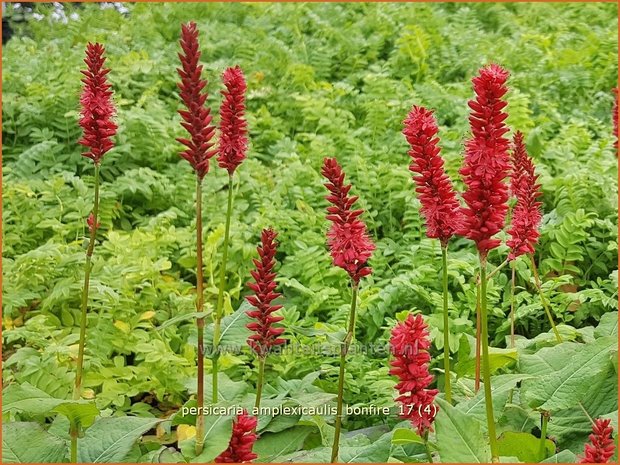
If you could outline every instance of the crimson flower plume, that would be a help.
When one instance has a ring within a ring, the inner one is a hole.
[[[612,438],[613,429],[610,425],[610,419],[596,419],[592,429],[592,434],[589,435],[590,444],[586,444],[583,458],[581,459],[579,463],[607,463],[614,454],[615,448],[614,442]]]
[[[244,116],[245,108],[245,93],[247,88],[243,73],[239,65],[225,70],[223,74],[223,80],[226,90],[222,91],[223,99],[220,109],[220,128],[219,151],[218,161],[220,167],[228,170],[229,174],[233,173],[246,157],[247,146],[248,142],[247,137],[247,123]]]
[[[283,305],[271,305],[271,302],[282,295],[274,291],[277,285],[275,281],[276,274],[273,270],[275,263],[275,257],[277,245],[275,241],[277,234],[272,228],[262,230],[261,239],[261,245],[257,248],[259,259],[252,259],[256,268],[250,273],[256,282],[247,285],[256,294],[245,298],[255,309],[245,313],[255,320],[247,324],[247,328],[253,332],[247,342],[259,357],[265,357],[273,346],[284,344],[285,340],[279,337],[284,331],[284,327],[275,327],[274,323],[284,320],[282,316],[274,316],[273,313],[280,309]]]
[[[111,138],[116,134],[117,126],[111,119],[115,114],[115,108],[113,104],[111,86],[108,82],[106,76],[111,70],[103,67],[106,59],[103,55],[105,51],[104,46],[98,43],[87,43],[86,56],[84,60],[88,68],[80,72],[85,76],[82,80],[84,85],[80,98],[81,110],[79,123],[83,130],[83,137],[77,142],[89,149],[81,155],[93,160],[94,164],[99,164],[102,158],[114,145]]]
[[[464,222],[459,233],[475,242],[481,257],[486,258],[488,251],[500,245],[500,240],[491,238],[503,228],[508,206],[508,188],[504,181],[510,169],[508,152],[509,140],[504,136],[509,130],[504,122],[508,115],[503,110],[508,103],[502,99],[508,90],[505,84],[510,73],[494,63],[481,69],[478,76],[472,80],[476,98],[468,102],[472,111],[469,118],[472,136],[466,143],[464,164],[460,171],[467,189],[463,195],[467,207],[462,209]]]
[[[257,425],[257,421],[256,417],[248,415],[245,410],[242,414],[238,415],[236,419],[233,423],[232,435],[227,449],[214,459],[214,463],[248,463],[257,458],[257,454],[252,452],[253,446],[258,436],[253,431]]]
[[[422,207],[421,211],[426,223],[426,231],[428,238],[439,238],[442,246],[446,246],[449,240],[460,227],[460,206],[451,182],[444,169],[444,162],[440,154],[439,140],[437,136],[438,128],[433,112],[423,107],[414,106],[404,121],[403,133],[411,148],[409,154],[412,160],[409,169],[418,176],[413,177]]]
[[[618,87],[613,89],[615,99],[614,97],[613,114],[614,136],[615,137],[614,146],[616,150],[616,156],[618,153],[619,144],[618,135],[618,110],[619,112],[618,103],[618,97],[619,91]]]
[[[180,44],[183,52],[178,55],[181,62],[181,68],[176,69],[182,81],[178,84],[180,91],[180,96],[187,109],[178,111],[183,120],[181,124],[190,133],[190,138],[177,138],[177,140],[187,148],[179,155],[189,162],[196,172],[198,177],[202,180],[209,170],[209,159],[215,155],[216,151],[213,147],[213,141],[215,127],[211,124],[212,120],[210,109],[205,104],[208,94],[204,89],[208,82],[200,77],[204,66],[197,64],[201,55],[198,42],[198,30],[195,22],[182,25]]]
[[[521,255],[534,252],[534,247],[540,235],[538,231],[542,217],[541,208],[541,202],[537,199],[542,195],[533,163],[526,151],[522,132],[517,132],[514,137],[514,145],[512,154],[511,189],[513,194],[518,199],[512,213],[512,223],[509,232],[511,237],[506,244],[511,248],[508,259],[512,260]]]
[[[432,431],[432,425],[437,409],[432,403],[439,390],[427,388],[433,381],[433,376],[429,373],[428,366],[430,359],[429,349],[431,344],[427,327],[421,315],[409,314],[406,320],[397,324],[392,330],[390,339],[391,351],[395,358],[391,362],[390,374],[398,377],[399,381],[395,386],[400,395],[396,400],[403,405],[403,418],[409,419],[413,427],[417,429],[418,434],[422,436],[428,431]]]
[[[365,223],[358,218],[364,210],[351,210],[358,197],[348,195],[352,185],[344,185],[345,175],[335,158],[325,158],[321,173],[328,181],[325,185],[331,194],[325,197],[333,205],[327,208],[328,215],[325,217],[333,223],[327,234],[328,243],[334,265],[343,268],[349,275],[355,284],[358,284],[361,278],[368,275],[373,271],[367,266],[367,262],[375,248],[368,235]]]

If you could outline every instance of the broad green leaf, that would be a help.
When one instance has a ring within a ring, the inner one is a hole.
[[[520,353],[518,366],[520,372],[532,375],[544,375],[553,371],[558,371],[565,367],[570,360],[584,345],[567,341],[552,347],[545,347],[532,354],[526,353]]]
[[[201,454],[197,456],[195,454],[195,448],[196,438],[194,437],[181,442],[179,445],[184,457],[191,462],[205,463],[210,462],[227,448],[232,432],[232,417],[227,415],[205,415],[205,423],[204,448]]]
[[[22,385],[15,384],[9,385],[3,392],[2,412],[17,410],[25,412],[33,415],[49,413],[54,408],[63,403],[67,402],[67,400],[54,398],[43,391],[27,383],[20,384]]]
[[[558,453],[542,461],[541,463],[576,463],[578,457],[574,453],[568,450],[563,450]]]
[[[223,318],[221,322],[220,331],[220,339],[219,343],[221,347],[229,347],[245,349],[247,346],[247,339],[251,332],[245,327],[252,319],[245,313],[252,308],[251,305],[244,300],[238,309],[233,313]],[[213,324],[209,324],[205,329],[204,341],[206,353],[209,354],[207,346],[212,350],[213,340]]]
[[[556,411],[574,406],[586,397],[591,387],[592,379],[604,373],[610,364],[610,354],[618,344],[615,338],[607,337],[596,340],[593,344],[584,345],[563,369],[557,372],[547,374],[539,378],[524,380],[522,384],[521,392],[530,407],[551,411]]]
[[[392,443],[397,445],[401,445],[413,443],[424,444],[424,440],[417,434],[413,431],[409,429],[402,428],[398,428],[393,431],[392,439]]]
[[[91,426],[99,413],[99,409],[95,406],[94,402],[74,401],[68,401],[55,407],[54,410],[68,418],[69,422],[76,427],[80,427],[85,429]]]
[[[257,462],[279,462],[283,456],[299,450],[307,437],[312,431],[316,431],[316,428],[305,426],[295,426],[295,427],[276,433],[266,433],[262,434],[254,446],[253,451],[258,455]]]
[[[618,312],[614,311],[615,312],[609,312],[602,315],[599,324],[594,331],[594,335],[596,338],[608,336],[617,336],[618,332]]]
[[[555,451],[555,444],[550,440],[546,438],[544,452],[545,456],[540,456],[539,452],[541,440],[529,433],[521,432],[513,432],[507,431],[499,437],[497,442],[499,454],[503,456],[515,456],[521,461],[528,463],[534,463],[539,462],[548,456],[552,455]]]
[[[494,410],[494,416],[496,423],[502,415],[504,407],[509,398],[511,390],[513,390],[518,382],[531,377],[527,375],[515,374],[505,374],[496,376],[492,378],[491,388]],[[480,422],[484,429],[486,429],[486,413],[484,389],[480,389],[476,395],[470,400],[459,403],[456,408],[468,416],[474,418]]]
[[[483,437],[480,423],[476,420],[457,409],[441,398],[435,398],[440,408],[434,421],[436,433],[438,451],[442,462],[489,463],[491,457],[487,442]]]
[[[79,441],[78,454],[78,461],[86,463],[120,462],[124,460],[125,456],[129,453],[134,443],[146,432],[162,421],[158,419],[123,416],[119,417],[100,418],[87,430],[84,437]]]
[[[32,422],[4,422],[2,426],[2,459],[3,463],[23,463],[64,462],[68,452],[67,442],[50,434],[42,428],[39,424]]]
[[[518,359],[518,354],[516,349],[489,348],[489,357],[491,374],[494,373],[501,368],[503,368],[515,363]],[[475,371],[475,359],[468,359],[462,363],[458,362],[455,368],[456,372],[459,377],[473,375]]]
[[[389,456],[391,447],[391,433],[389,433],[382,436],[382,437],[368,445],[360,447],[342,446],[339,451],[339,458],[342,463],[379,463],[386,462]]]

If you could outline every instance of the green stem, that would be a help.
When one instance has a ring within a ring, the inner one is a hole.
[[[476,327],[475,350],[475,383],[474,390],[476,394],[480,388],[480,384],[481,358],[481,326],[480,303],[480,285],[479,281],[476,285]],[[478,275],[478,279],[480,278]]]
[[[93,212],[93,225],[90,229],[90,233],[89,242],[86,255],[84,282],[81,303],[81,312],[80,327],[79,344],[77,366],[73,396],[73,400],[80,400],[83,374],[83,364],[84,358],[88,302],[91,266],[92,258],[95,244],[98,216],[99,202],[100,168],[98,164],[94,164],[95,173],[94,188],[95,192]]]
[[[533,254],[529,254],[529,256],[533,274],[535,279],[535,282],[543,307],[548,318],[557,341],[561,344],[563,341],[555,324],[548,304],[545,298],[543,291],[536,264],[534,260]]]
[[[486,264],[486,258],[480,256],[480,311],[482,358],[482,365],[485,401],[487,422],[492,460],[494,463],[499,461],[494,420],[492,395],[491,386],[491,378],[488,337],[487,304],[487,287]]]
[[[428,463],[433,463],[432,455],[430,449],[430,447],[428,441],[428,437],[429,433],[428,430],[424,433],[423,437],[425,448],[426,455],[428,460]]]
[[[511,301],[510,299],[511,305],[510,315],[511,335],[510,333],[511,348],[515,348],[515,294],[516,272],[515,262],[514,259],[511,263],[512,272],[511,277]]]
[[[212,383],[213,387],[212,398],[213,403],[217,403],[218,399],[218,360],[219,356],[218,349],[220,337],[220,331],[222,315],[224,291],[226,274],[229,240],[231,216],[232,212],[233,190],[233,176],[229,173],[228,193],[228,197],[224,239],[222,260],[219,279],[218,297],[215,315],[213,343],[213,354]]]
[[[493,277],[508,263],[508,259],[505,259],[500,265],[490,272],[487,276],[487,280],[491,279]]]
[[[541,434],[538,454],[539,460],[544,460],[546,457],[546,448],[547,428],[549,417],[549,412],[541,412],[541,417],[542,423],[541,430]]]
[[[205,317],[198,317],[196,322],[197,326],[197,399],[196,438],[195,448],[197,456],[202,452],[204,445],[204,430],[205,426],[204,409],[204,335]],[[201,313],[204,307],[203,276],[203,250],[202,235],[203,231],[202,220],[202,179],[197,176],[196,191],[196,238],[197,260],[196,277],[197,281],[196,286],[196,312]]]
[[[442,269],[443,291],[443,323],[444,327],[443,331],[444,341],[444,361],[445,383],[445,394],[447,402],[451,403],[451,387],[450,364],[449,330],[448,296],[448,275],[447,246],[442,246]]]
[[[354,337],[355,325],[355,316],[358,288],[359,284],[354,283],[352,287],[352,297],[349,318],[348,330],[342,345],[340,357],[340,364],[338,385],[337,406],[334,440],[332,450],[331,459],[331,463],[336,463],[338,460],[339,445],[342,422],[343,393],[344,387],[345,365],[346,357],[351,341]]]
[[[77,463],[77,449],[78,431],[72,427],[71,426],[70,433],[71,440],[70,447],[70,463]]]
[[[258,359],[259,366],[258,367],[258,375],[256,392],[255,409],[257,412],[257,416],[259,411],[260,407],[263,386],[264,380],[264,373],[265,367],[266,357],[263,356]]]

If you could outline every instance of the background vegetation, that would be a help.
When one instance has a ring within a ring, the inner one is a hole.
[[[528,150],[535,160],[544,193],[542,236],[536,256],[561,332],[568,341],[592,342],[602,316],[617,309],[617,160],[613,147],[611,111],[617,76],[617,5],[611,4],[128,4],[126,13],[90,5],[64,11],[78,13],[64,23],[39,6],[43,19],[15,25],[16,34],[3,49],[3,384],[28,383],[55,397],[70,395],[76,354],[87,217],[92,205],[92,165],[79,155],[78,103],[83,51],[88,40],[105,43],[118,112],[117,147],[104,158],[100,229],[92,276],[85,384],[105,414],[167,417],[192,396],[195,368],[194,285],[194,174],[180,157],[177,79],[179,24],[191,20],[198,22],[212,109],[219,108],[220,74],[227,65],[241,65],[249,85],[247,101],[251,148],[237,178],[225,313],[231,314],[241,306],[261,228],[272,225],[279,233],[279,284],[284,296],[283,322],[292,345],[334,341],[344,324],[350,295],[346,273],[332,266],[325,244],[325,191],[319,171],[324,156],[336,156],[352,182],[377,247],[360,297],[357,338],[360,343],[384,343],[399,312],[420,311],[429,317],[439,386],[442,342],[440,271],[441,254],[438,242],[426,239],[410,175],[401,122],[413,103],[435,108],[448,170],[456,181],[468,125],[467,101],[472,95],[470,80],[481,66],[494,61],[510,70],[509,126],[526,132]],[[458,400],[472,398],[476,254],[471,243],[463,239],[451,242],[449,276],[453,365],[460,377],[456,385]],[[305,353],[270,357],[267,392],[304,403],[329,401],[336,390],[337,358]],[[518,265],[517,332],[522,336],[518,351],[498,351],[497,373],[524,372],[523,361],[549,342],[549,328],[525,260]],[[206,305],[214,307],[226,201],[226,174],[214,164],[204,183]],[[347,368],[347,404],[393,406],[393,392],[386,353],[355,354]],[[259,459],[280,458],[300,447],[308,449],[325,442],[331,428],[320,418],[299,418],[290,424],[264,425]],[[222,389],[227,400],[250,399],[255,379],[250,352],[221,357],[226,380]],[[572,407],[548,426],[560,448],[581,452],[589,430],[588,419]],[[499,274],[490,287],[492,345],[506,348],[509,271]],[[617,412],[616,375],[609,370],[609,387],[588,407],[592,416]],[[397,417],[352,416],[344,423],[347,430],[398,424]],[[177,441],[173,431],[160,428],[150,438],[164,444]],[[154,448],[145,445],[131,450],[135,461]],[[489,259],[498,265],[508,252],[502,246]],[[285,442],[293,450],[275,450],[283,435],[296,430]],[[527,432],[535,428],[537,414],[530,414]],[[422,453],[414,449],[400,458]],[[241,329],[236,343],[246,340]]]

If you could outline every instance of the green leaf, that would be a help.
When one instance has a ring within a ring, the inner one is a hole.
[[[536,378],[524,380],[521,389],[523,397],[531,408],[538,408],[549,411],[556,411],[574,406],[586,397],[591,386],[592,380],[604,372],[610,366],[610,353],[617,346],[616,338],[606,337],[597,340],[591,344],[584,345],[562,370]]]
[[[205,415],[205,424],[204,447],[203,451],[197,457],[195,454],[195,447],[196,439],[195,437],[182,441],[179,445],[184,457],[191,462],[198,462],[205,463],[210,462],[227,448],[232,432],[232,416],[224,415]]]
[[[399,445],[403,445],[413,443],[424,444],[424,440],[416,433],[409,429],[402,428],[398,428],[393,431],[392,440],[392,444]]]
[[[306,426],[295,426],[295,427],[276,433],[266,433],[262,434],[254,446],[253,450],[258,456],[257,462],[279,462],[282,456],[296,451],[300,449],[308,435],[317,429]]]
[[[489,357],[491,373],[494,373],[498,370],[514,363],[518,360],[518,354],[516,349],[511,349],[495,348],[491,347],[489,350]],[[475,370],[475,359],[472,358],[458,363],[455,368],[457,375],[460,377],[474,374]]]
[[[577,460],[577,456],[572,452],[568,450],[563,450],[558,453],[542,461],[541,463],[575,463]]]
[[[64,462],[68,452],[68,447],[65,441],[50,434],[42,428],[39,424],[32,422],[5,422],[2,426],[2,463],[37,463]]]
[[[77,428],[83,428],[85,429],[91,426],[100,412],[93,402],[85,401],[71,401],[60,404],[53,409],[53,410],[67,417],[71,425]]]
[[[43,391],[26,382],[20,385],[16,384],[10,385],[3,391],[2,413],[15,410],[26,412],[33,415],[49,413],[54,408],[63,403],[67,402],[67,400],[54,398]]]
[[[594,335],[596,338],[608,336],[617,336],[618,332],[618,312],[609,312],[602,315],[598,326],[594,331]]]
[[[490,463],[490,452],[487,443],[483,437],[480,423],[451,405],[442,398],[435,398],[440,408],[435,419],[435,426],[438,452],[443,462]]]
[[[247,339],[251,332],[245,327],[252,319],[245,313],[252,308],[250,304],[244,301],[234,313],[223,318],[221,322],[220,333],[220,346],[245,347]],[[205,329],[204,341],[205,345],[212,348],[213,342],[213,324],[209,324]],[[208,349],[206,349],[208,354]]]
[[[497,442],[499,454],[503,456],[515,456],[521,461],[528,463],[536,463],[549,456],[555,452],[555,444],[549,439],[545,440],[546,455],[543,457],[539,456],[540,439],[529,433],[521,432],[512,432],[508,431],[501,435]]]
[[[79,441],[78,454],[78,461],[86,463],[121,462],[130,451],[132,446],[144,433],[163,420],[158,419],[123,416],[124,417],[110,417],[98,419],[86,432],[84,437]]]
[[[344,446],[340,447],[339,456],[341,462],[346,463],[382,463],[386,462],[389,456],[391,447],[391,433],[387,433],[377,440],[370,444],[362,447],[358,447]]]

